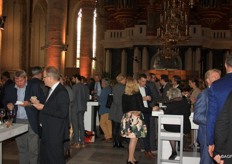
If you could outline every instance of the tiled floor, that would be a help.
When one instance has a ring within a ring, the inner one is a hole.
[[[87,144],[85,148],[75,149],[71,149],[71,157],[72,158],[68,159],[67,164],[75,164],[79,163],[84,164],[109,164],[107,163],[114,164],[126,164],[127,157],[128,153],[128,148],[127,150],[128,145],[127,143],[123,143],[126,148],[114,148],[112,147],[112,143],[106,143],[102,142],[101,138],[99,138],[93,143]],[[14,140],[12,139],[4,142],[3,143],[3,164],[18,164],[18,152],[17,147]],[[156,164],[156,159],[150,159],[146,157],[145,157],[143,153],[139,151],[138,147],[135,154],[136,160],[140,161],[141,164]]]

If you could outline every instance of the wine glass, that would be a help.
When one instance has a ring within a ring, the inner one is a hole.
[[[16,115],[15,108],[11,109],[13,110],[9,110],[7,111],[8,121],[12,123],[15,116]]]
[[[0,108],[0,126],[2,129],[3,125],[3,118],[4,118],[6,114],[6,110],[4,108]]]

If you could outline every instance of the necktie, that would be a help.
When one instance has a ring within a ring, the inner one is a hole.
[[[52,92],[52,89],[50,89],[47,97],[46,102],[48,100]]]

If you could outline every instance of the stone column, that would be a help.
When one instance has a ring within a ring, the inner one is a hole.
[[[121,73],[125,75],[127,74],[127,54],[125,49],[123,49],[122,52],[121,65]]]
[[[136,75],[137,75],[137,74],[139,71],[139,60],[140,54],[139,56],[139,51],[138,47],[135,47],[134,51],[134,55],[133,60],[134,58],[133,63],[133,74]]]
[[[96,60],[96,72],[98,72],[100,73],[104,71],[104,69],[103,71],[104,66],[102,66],[102,64],[104,60],[103,53],[104,55],[104,48],[101,42],[101,40],[104,40],[104,36],[106,27],[106,20],[104,4],[105,6],[105,0],[98,0],[98,4],[99,4],[97,8],[97,13],[98,13],[96,21],[97,27],[96,32],[97,30],[96,43],[96,58],[99,60]]]
[[[46,53],[47,58],[46,59],[46,64],[50,66],[54,66],[58,68],[63,74],[64,70],[64,63],[62,58],[62,54],[64,49],[65,41],[66,24],[67,6],[67,0],[50,0],[48,6],[48,13],[47,36],[48,40],[47,41],[47,45],[48,45]]]
[[[185,70],[189,70],[187,71],[192,70],[192,49],[190,48],[189,47],[185,53]]]
[[[214,68],[213,67],[213,54],[211,50],[208,54],[208,69],[207,70]]]
[[[105,70],[107,73],[110,73],[111,69],[110,71],[111,65],[111,57],[112,55],[109,49],[106,51],[106,58],[105,56],[106,61],[105,59],[106,63]]]
[[[148,70],[150,63],[148,63],[149,54],[148,53],[147,47],[144,47],[142,53],[142,70]]]
[[[80,7],[82,8],[82,17],[81,32],[80,59],[80,74],[83,76],[87,77],[91,74],[92,62],[92,58],[93,50],[92,52],[93,34],[93,17],[95,6],[95,1],[93,0],[83,0],[79,3],[81,3]],[[98,60],[100,60],[99,58]]]
[[[199,72],[198,73],[198,74],[195,75],[198,76],[200,75],[200,70],[201,64],[200,59],[201,61],[201,52],[200,48],[197,48],[195,52],[195,65],[194,63],[195,67],[195,71]]]

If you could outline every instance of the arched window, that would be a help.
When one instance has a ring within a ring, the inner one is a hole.
[[[79,13],[78,11],[77,24],[77,42],[76,57],[76,68],[79,68],[80,66],[80,51],[81,37],[81,25],[82,13],[82,9],[80,9]]]

